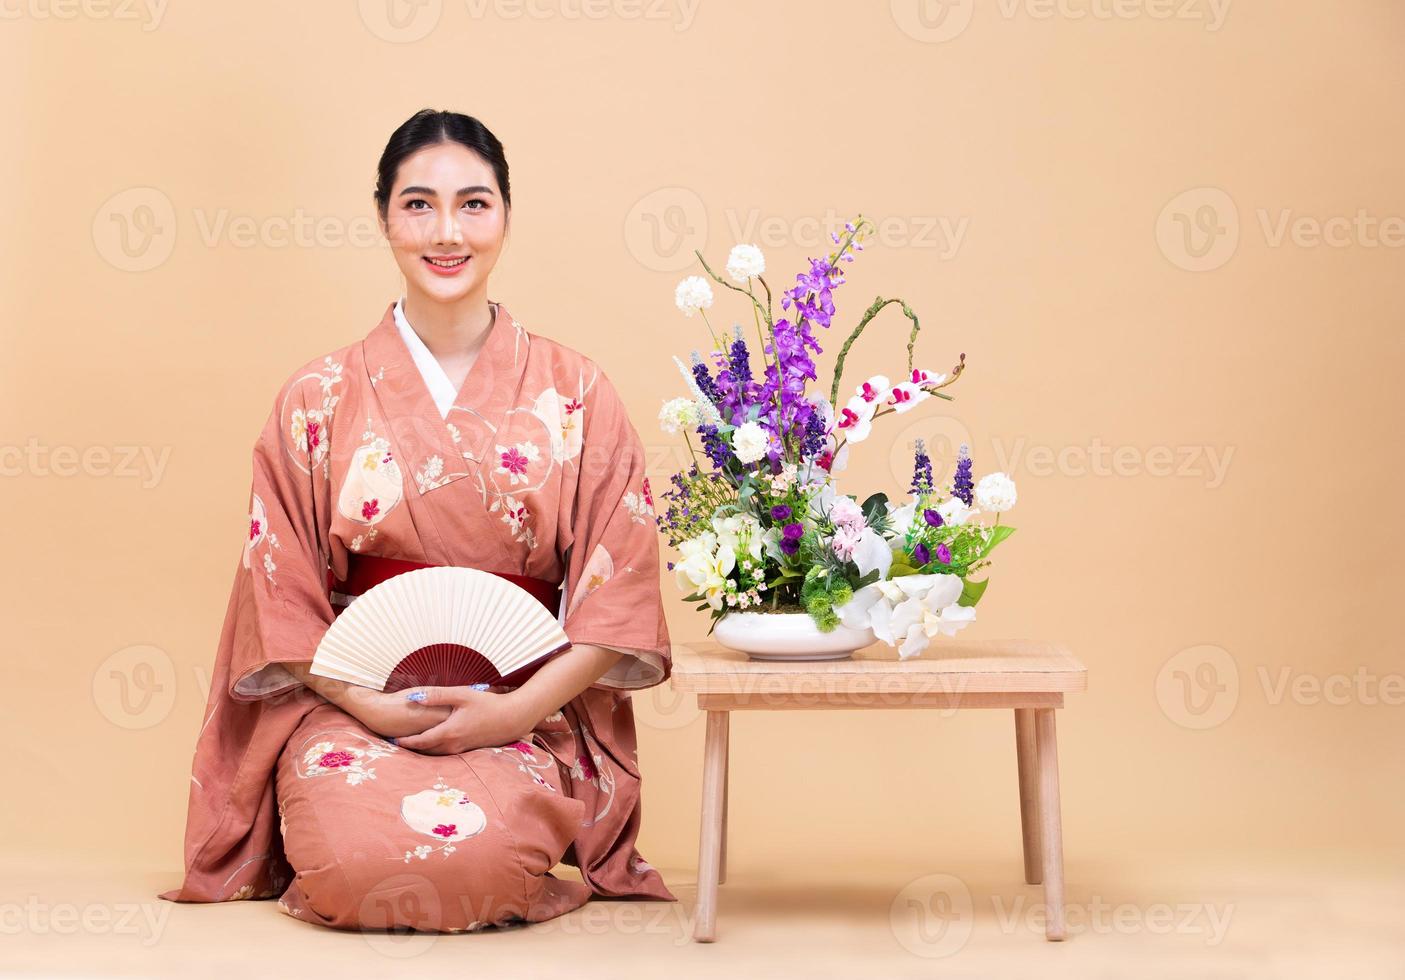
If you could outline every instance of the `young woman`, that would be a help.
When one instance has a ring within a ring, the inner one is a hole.
[[[675,897],[634,847],[642,813],[631,691],[667,679],[672,661],[658,582],[658,547],[641,442],[612,383],[591,358],[525,328],[502,303],[488,299],[488,280],[503,246],[511,209],[508,169],[500,141],[475,118],[424,109],[394,131],[380,160],[375,197],[382,228],[405,279],[405,292],[365,338],[305,364],[283,384],[255,448],[248,533],[227,609],[209,701],[193,762],[182,886],[160,897],[193,903],[276,897],[287,914],[326,926],[458,932],[506,922],[544,920],[580,906],[593,894],[670,901]],[[560,619],[572,645],[515,689],[425,688],[387,695],[308,674],[312,653],[340,608],[378,580],[423,565],[467,566],[503,575],[532,592]],[[563,860],[580,868],[585,884],[549,874]]]

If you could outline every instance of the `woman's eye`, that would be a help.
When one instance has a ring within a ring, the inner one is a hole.
[[[422,210],[429,207],[428,203],[422,199],[413,199],[407,203],[406,207],[410,210]],[[424,208],[417,207],[417,205],[424,205]]]
[[[465,203],[465,207],[469,207],[470,210],[481,210],[486,206],[486,202],[479,199],[474,199]],[[471,207],[474,205],[479,205],[479,207]]]

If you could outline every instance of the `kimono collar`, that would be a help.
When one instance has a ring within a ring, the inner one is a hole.
[[[395,321],[395,303],[388,304],[379,324],[362,341],[366,374],[385,413],[385,423],[391,431],[383,433],[397,449],[402,462],[409,464],[422,493],[469,474],[465,460],[481,464],[492,449],[492,440],[521,383],[529,346],[529,336],[504,305],[491,301],[497,312],[477,358],[446,415],[441,414],[411,350]]]

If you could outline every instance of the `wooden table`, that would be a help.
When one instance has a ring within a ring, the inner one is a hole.
[[[1043,885],[1048,912],[1046,938],[1053,941],[1065,939],[1061,822],[1055,716],[1065,694],[1086,691],[1086,669],[1067,649],[1054,643],[1026,640],[964,641],[938,637],[922,656],[900,662],[894,648],[878,642],[841,661],[761,662],[711,641],[676,646],[670,683],[675,691],[696,693],[698,707],[707,714],[697,897],[693,939],[702,943],[715,940],[718,885],[725,880],[727,823],[729,715],[735,710],[934,708],[998,708],[1014,710],[1025,881]]]

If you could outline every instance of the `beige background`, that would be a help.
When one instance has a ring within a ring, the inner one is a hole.
[[[0,849],[13,897],[148,903],[177,881],[191,751],[243,528],[251,448],[280,381],[300,362],[365,335],[399,291],[399,275],[370,218],[373,168],[390,130],[423,105],[477,114],[507,144],[515,203],[510,243],[490,288],[529,327],[597,357],[626,395],[661,490],[683,457],[654,414],[681,386],[668,358],[705,343],[705,330],[673,309],[672,292],[695,246],[719,264],[736,240],[761,244],[778,289],[823,247],[825,229],[862,210],[884,231],[849,269],[820,371],[826,391],[839,342],[874,296],[903,295],[925,319],[918,362],[944,371],[962,350],[971,365],[952,402],[888,420],[855,452],[842,489],[903,491],[916,434],[946,454],[969,438],[979,472],[1007,468],[1021,495],[971,637],[1036,636],[1065,640],[1088,663],[1091,685],[1059,718],[1070,902],[1131,902],[1134,922],[1159,900],[1234,906],[1227,940],[1133,928],[1069,943],[1063,957],[1171,950],[1248,970],[1329,964],[1339,940],[1367,972],[1389,961],[1368,909],[1399,922],[1405,684],[1395,623],[1401,580],[1400,464],[1405,5],[1392,1],[1030,0],[864,3],[497,2],[83,5],[29,0],[5,6],[0,39],[7,228],[0,239],[6,355],[0,360],[11,691],[5,712]],[[814,924],[842,922],[829,955],[868,944],[898,971],[931,967],[888,933],[889,904],[914,878],[952,874],[988,898],[1039,893],[1020,884],[1012,725],[1007,714],[841,713],[738,716],[733,723],[732,867],[716,950],[741,949]],[[636,697],[646,791],[640,851],[689,897],[694,871],[703,725],[694,708],[657,688]],[[851,354],[845,385],[903,367],[903,318],[890,309]],[[178,911],[229,934],[301,939],[309,932],[262,904]],[[1008,935],[986,907],[964,956],[1051,955],[1030,930]],[[674,640],[682,645],[707,628],[665,580]],[[110,935],[101,964],[135,963],[151,951]],[[36,957],[57,940],[26,925]]]

